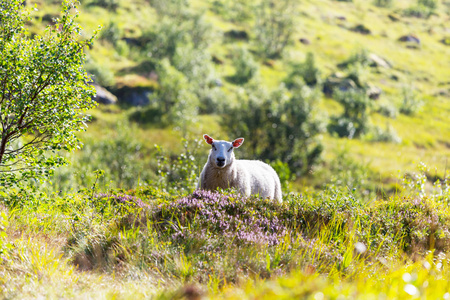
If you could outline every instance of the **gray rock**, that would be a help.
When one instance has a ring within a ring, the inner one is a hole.
[[[447,38],[443,38],[440,42],[445,45],[448,46],[450,46],[450,37],[445,37]]]
[[[93,86],[95,87],[96,91],[96,95],[94,98],[95,101],[101,104],[115,104],[117,101],[117,97],[107,90],[99,85],[94,83]]]
[[[342,74],[338,73],[334,73],[326,79],[323,85],[323,91],[325,95],[330,96],[332,95],[335,89],[339,89],[341,91],[347,91],[351,89],[355,89],[358,88],[355,82],[351,79],[343,77]]]
[[[413,35],[406,35],[399,38],[398,41],[412,43],[419,45],[421,44],[421,42],[419,38],[417,36]]]
[[[401,20],[401,18],[398,14],[392,13],[388,15],[389,19],[394,22],[397,22]]]
[[[236,30],[235,29],[225,32],[225,36],[233,39],[244,40],[248,40],[249,38],[249,37],[248,33],[244,30]]]
[[[311,41],[309,39],[305,38],[300,38],[299,40],[302,44],[306,45],[310,45],[311,43]]]
[[[130,87],[126,86],[121,88],[116,93],[121,103],[133,106],[144,106],[149,104],[150,102],[150,96],[153,92],[151,89],[143,87]]]
[[[373,53],[369,54],[370,64],[371,67],[381,67],[389,69],[393,66],[389,63],[389,62],[377,55]]]
[[[382,92],[381,88],[377,87],[378,86],[369,85],[366,92],[368,97],[373,100],[378,100]]]
[[[351,31],[359,33],[365,35],[369,35],[371,34],[371,30],[366,26],[363,24],[359,24],[352,28],[351,27]]]

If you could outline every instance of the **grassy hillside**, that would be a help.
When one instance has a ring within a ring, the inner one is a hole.
[[[450,155],[450,2],[429,0],[353,1],[315,0],[292,1],[116,0],[89,0],[81,2],[79,19],[86,38],[101,25],[95,44],[87,52],[86,68],[96,82],[119,98],[117,104],[101,104],[89,113],[93,116],[85,131],[78,134],[85,147],[73,153],[62,153],[72,164],[59,168],[45,185],[33,180],[0,188],[0,297],[7,299],[50,298],[111,299],[449,299],[450,197],[448,162]],[[233,191],[194,191],[209,149],[201,138],[205,132],[218,139],[232,139],[243,134],[246,143],[235,152],[237,157],[267,160],[277,171],[283,184],[283,203],[238,195]],[[26,2],[31,11],[29,34],[42,34],[59,14],[59,1],[39,0]],[[273,35],[271,31],[270,21],[284,29]]]
[[[369,112],[369,123],[395,137],[397,142],[385,142],[369,133],[358,139],[337,138],[328,132],[322,132],[320,138],[324,146],[323,161],[313,168],[321,174],[321,178],[310,176],[306,183],[327,182],[331,174],[322,174],[320,170],[329,168],[339,151],[347,151],[349,158],[369,168],[379,184],[391,182],[398,176],[398,172],[412,172],[421,161],[430,167],[430,175],[443,178],[450,153],[448,142],[450,135],[449,110],[450,47],[443,42],[449,35],[447,27],[449,6],[444,0],[428,18],[408,16],[407,10],[415,6],[414,1],[393,1],[389,7],[378,7],[367,1],[342,2],[341,1],[303,1],[293,12],[294,29],[290,41],[280,57],[264,58],[259,51],[256,36],[257,10],[250,7],[259,3],[241,5],[242,15],[230,11],[239,7],[239,1],[228,3],[217,1],[195,1],[179,5],[186,11],[201,18],[201,26],[209,33],[204,56],[210,59],[211,79],[220,81],[223,86],[204,91],[213,95],[211,108],[201,109],[199,115],[180,131],[170,124],[161,126],[145,107],[137,110],[143,112],[138,125],[138,139],[151,153],[153,144],[164,145],[174,154],[180,151],[179,137],[198,138],[205,132],[224,138],[233,138],[221,124],[225,109],[236,104],[236,97],[245,85],[234,82],[236,47],[248,49],[256,63],[255,84],[268,91],[276,89],[305,58],[307,53],[313,53],[322,83],[332,74],[351,72],[338,66],[356,55],[375,54],[389,63],[392,67],[365,67],[357,72],[363,82],[381,89],[380,99],[371,101]],[[148,1],[93,1],[83,4],[80,21],[86,29],[86,36],[99,25],[104,26],[90,55],[88,69],[115,94],[119,88],[145,87],[151,90],[158,89],[158,78],[149,74],[156,70],[146,46],[135,46],[136,41],[151,44],[149,33],[167,16],[178,11],[169,5],[155,10]],[[134,109],[121,105],[120,108],[102,107],[92,112],[94,120],[86,134],[90,136],[102,135],[121,119],[133,119]],[[341,105],[335,101],[333,96],[320,94],[318,102],[319,117],[326,125],[331,117],[342,112]],[[34,15],[57,14],[58,4],[37,1],[39,10]],[[400,112],[406,100],[412,100],[419,107],[414,113],[404,114]],[[421,40],[419,44],[398,41],[403,35],[412,35]],[[359,25],[369,30],[371,34],[363,34],[353,29]],[[230,32],[242,32],[245,38],[230,38]],[[46,23],[37,18],[36,29]],[[119,102],[124,103],[127,99],[119,95]],[[303,44],[300,39],[307,39],[310,44]],[[247,136],[247,143],[252,143],[252,137]],[[189,78],[190,85],[197,85]],[[213,113],[213,118],[204,113]]]

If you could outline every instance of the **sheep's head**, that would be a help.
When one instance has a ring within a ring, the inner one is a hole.
[[[220,168],[224,168],[228,165],[232,163],[234,159],[233,149],[241,146],[244,141],[244,138],[239,138],[231,142],[220,140],[215,140],[209,136],[205,134],[204,138],[207,143],[212,146],[209,157],[210,162],[216,167]]]

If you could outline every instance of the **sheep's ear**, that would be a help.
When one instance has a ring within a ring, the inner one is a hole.
[[[206,142],[207,143],[211,145],[214,141],[215,140],[206,134],[203,135],[205,136],[203,136]]]
[[[238,148],[239,147],[243,144],[244,140],[244,138],[239,138],[235,140],[234,140],[232,144],[234,148]]]

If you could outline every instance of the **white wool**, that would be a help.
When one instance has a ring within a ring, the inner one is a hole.
[[[273,168],[264,162],[256,160],[239,160],[235,159],[233,150],[242,144],[243,139],[237,139],[233,142],[221,141],[217,141],[205,135],[205,139],[212,147],[207,162],[204,167],[201,174],[198,188],[210,190],[233,188],[238,190],[241,194],[247,196],[254,195],[258,195],[263,198],[268,198],[282,201],[282,196],[280,180],[277,174]]]

